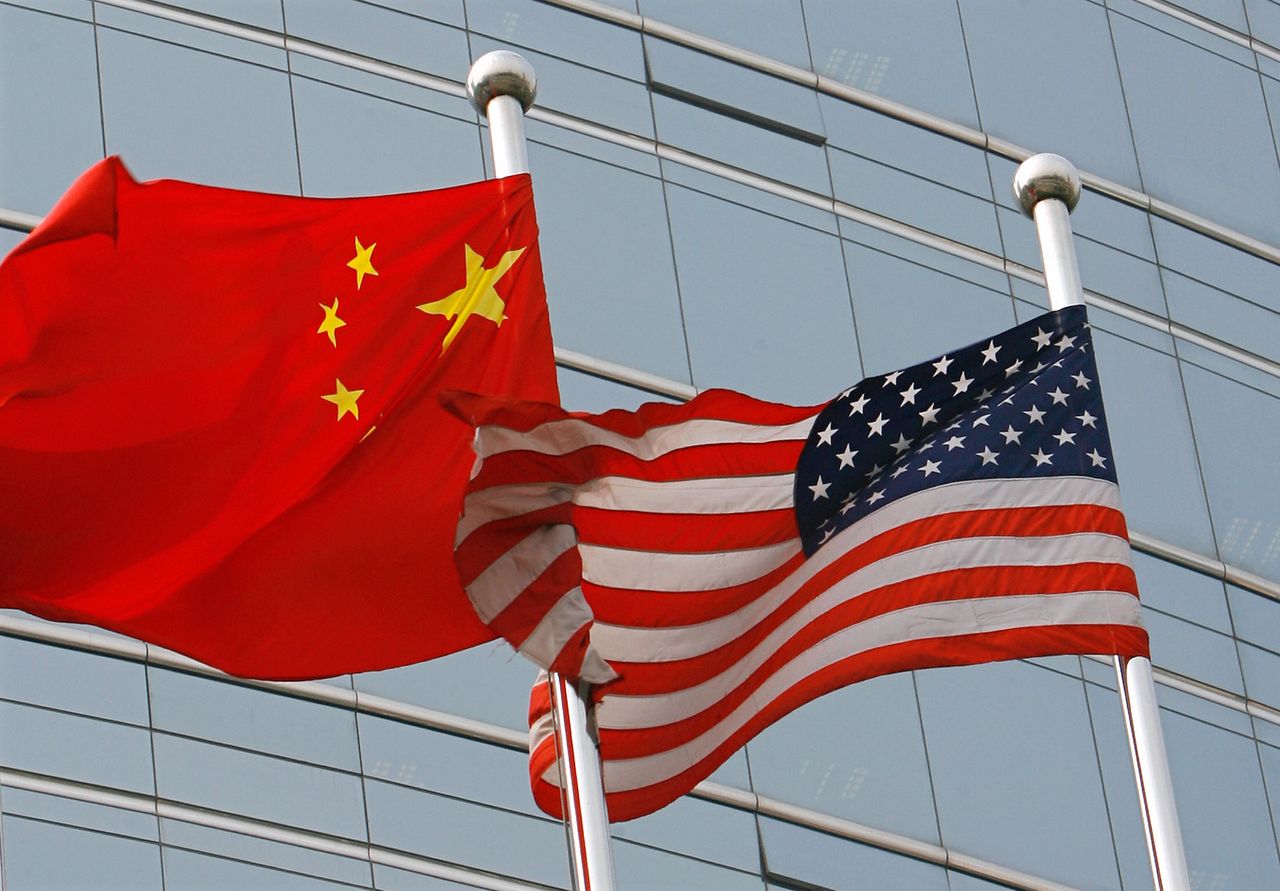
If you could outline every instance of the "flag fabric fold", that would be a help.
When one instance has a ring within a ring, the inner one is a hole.
[[[237,675],[293,680],[390,667],[460,650],[494,635],[475,616],[455,571],[451,545],[472,456],[470,427],[443,409],[436,394],[447,387],[554,402],[558,399],[529,178],[521,176],[429,192],[364,198],[316,199],[261,194],[169,181],[137,183],[117,158],[108,158],[84,174],[32,234],[0,264],[0,604],[54,620],[92,623],[176,650]]]
[[[487,624],[541,665],[594,682],[604,783],[611,820],[646,815],[688,791],[762,728],[817,696],[856,681],[897,671],[1058,654],[1147,654],[1085,309],[1072,306],[925,363],[862,381],[826,405],[805,408],[770,404],[728,391],[709,391],[682,405],[650,404],[633,411],[581,416],[516,400],[453,397],[453,409],[477,425],[477,460],[458,533],[456,556],[464,586]],[[537,684],[531,702],[531,782],[541,808],[560,815],[559,777],[545,684]]]

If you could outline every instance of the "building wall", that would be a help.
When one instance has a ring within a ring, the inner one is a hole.
[[[1008,187],[1022,148],[1069,156],[1091,184],[1073,218],[1155,664],[1164,725],[1194,887],[1207,890],[1280,888],[1276,825],[1280,810],[1280,247],[1280,4],[1267,0],[861,0],[635,0],[378,0],[0,0],[0,249],[9,249],[80,171],[108,152],[121,154],[136,174],[319,197],[415,190],[484,178],[487,134],[460,91],[470,59],[499,46],[525,53],[540,75],[539,103],[528,127],[555,341],[565,405],[600,410],[722,385],[785,402],[821,402],[855,381],[986,336],[1043,310],[1034,228],[1017,210]],[[4,888],[568,888],[563,829],[532,806],[521,747],[531,669],[497,644],[433,663],[304,685],[243,685],[105,632],[66,628],[0,614],[0,767]],[[627,889],[940,889],[1152,887],[1111,664],[1065,657],[886,676],[809,704],[750,743],[700,791],[654,816],[615,827],[619,885]]]

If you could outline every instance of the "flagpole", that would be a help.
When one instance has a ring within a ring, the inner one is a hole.
[[[1121,704],[1129,740],[1134,773],[1156,891],[1189,891],[1190,884],[1149,658],[1116,656],[1115,660]],[[1042,253],[1045,279],[1051,310],[1084,303],[1069,216],[1081,194],[1080,178],[1072,163],[1055,154],[1037,154],[1020,164],[1013,181],[1013,190],[1025,213],[1034,219]]]
[[[561,777],[563,812],[575,890],[580,891],[613,891],[614,885],[609,829],[599,754],[588,716],[589,686],[579,687],[553,671],[548,676]],[[494,50],[474,62],[467,77],[467,94],[480,114],[488,117],[495,175],[500,177],[529,172],[523,115],[533,104],[536,93],[536,76],[530,63],[517,53]]]

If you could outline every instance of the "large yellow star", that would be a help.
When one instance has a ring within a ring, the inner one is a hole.
[[[336,390],[334,394],[323,395],[322,398],[335,404],[338,408],[337,420],[341,420],[345,414],[350,413],[357,419],[359,418],[359,411],[357,400],[366,391],[362,390],[348,390],[339,379],[336,379]]]
[[[357,273],[357,290],[361,288],[365,274],[377,276],[378,272],[374,268],[371,261],[371,254],[378,244],[374,243],[366,249],[356,236],[355,241],[356,256],[346,264]]]
[[[416,306],[423,313],[442,315],[455,320],[443,341],[441,353],[447,349],[462,327],[473,314],[487,319],[499,326],[506,319],[504,301],[495,290],[494,286],[524,252],[524,248],[504,253],[492,268],[484,268],[484,258],[468,245],[464,245],[466,278],[465,286],[441,300]]]
[[[316,333],[322,333],[327,335],[333,345],[336,347],[336,329],[344,326],[348,324],[337,316],[338,304],[338,300],[336,297],[332,306],[326,306],[323,304],[319,304],[325,314],[324,320]]]

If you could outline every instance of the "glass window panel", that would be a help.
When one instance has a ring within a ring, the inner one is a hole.
[[[1280,603],[1268,597],[1228,584],[1226,588],[1236,635],[1243,640],[1247,640],[1276,652],[1280,652]]]
[[[369,862],[231,832],[173,820],[163,820],[163,830],[167,856],[175,848],[183,848],[313,876],[364,886],[371,884],[371,871]],[[192,873],[192,879],[207,880],[218,873],[199,871]],[[229,881],[216,887],[228,888],[235,887],[243,888],[256,887],[242,882],[233,884]]]
[[[164,883],[166,891],[224,891],[231,888],[250,889],[257,891],[321,891],[328,889],[335,891],[353,886],[269,868],[165,846],[164,851]]]
[[[696,4],[683,0],[639,0],[639,11],[642,15],[802,68],[810,67],[804,20],[799,0],[749,0],[745,4],[740,0],[700,0]]]
[[[534,119],[526,119],[526,134],[531,145],[536,144],[562,149],[570,153],[656,177],[660,175],[661,166],[650,142],[619,144]],[[535,178],[540,178],[535,168]],[[486,153],[491,147],[486,144]]]
[[[175,44],[207,51],[211,53],[278,69],[282,71],[287,70],[285,50],[279,46],[273,46],[141,12],[105,5],[95,13],[99,29],[110,28]]]
[[[139,179],[170,177],[231,187],[295,194],[299,189],[287,73],[281,72],[102,28],[98,37],[102,72],[102,98],[110,154],[121,154]]]
[[[479,130],[475,124],[296,76],[293,82],[303,187],[307,196],[335,196],[389,194],[445,187],[484,179],[483,159],[479,149]]]
[[[1275,478],[1275,452],[1269,445],[1280,441],[1280,400],[1195,367],[1184,364],[1183,373],[1221,557],[1226,562],[1268,577],[1280,577],[1280,518],[1272,486],[1258,483]]]
[[[4,228],[0,228],[0,257],[4,257],[26,237],[27,233],[16,230]]]
[[[158,729],[353,771],[360,770],[354,713],[349,710],[227,682],[162,669],[150,668],[150,685],[153,726]]]
[[[353,839],[367,838],[360,778],[356,776],[158,733],[153,734],[159,795],[170,799]]]
[[[668,184],[678,184],[710,196],[718,197],[737,205],[753,209],[824,232],[838,234],[839,224],[832,212],[830,203],[823,199],[811,204],[728,178],[664,158],[661,163],[662,176]]]
[[[979,126],[962,29],[956,5],[952,0],[916,0],[908,5],[896,0],[863,0],[857,4],[839,0],[804,0],[805,17],[813,59],[813,70],[820,75],[975,128]]]
[[[290,54],[290,68],[294,78],[307,78],[342,87],[373,97],[437,113],[471,124],[477,124],[477,115],[473,107],[465,96],[441,92],[413,83],[355,68],[295,51]]]
[[[464,0],[377,0],[379,5],[461,28],[466,27],[466,18],[464,10]]]
[[[1111,9],[1113,22],[1122,17],[1136,20],[1168,34],[1179,40],[1252,68],[1254,64],[1254,56],[1248,47],[1230,40],[1201,25],[1185,21],[1178,17],[1168,14],[1161,8],[1136,0],[1108,0],[1106,5]],[[1191,7],[1201,0],[1190,0],[1182,6]]]
[[[1096,328],[1093,335],[1109,430],[1126,514],[1133,527],[1157,538],[1210,556],[1214,551],[1212,538],[1178,366],[1172,358]]]
[[[438,75],[453,81],[462,80],[470,67],[466,34],[461,30],[387,8],[388,4],[352,3],[345,0],[284,0],[284,19],[289,35],[348,50],[379,60]]]
[[[662,143],[674,146],[819,194],[830,194],[830,178],[822,146],[814,144],[666,96],[654,94],[652,98],[658,138]]]
[[[1228,611],[1222,581],[1156,557],[1133,551],[1132,560],[1137,578],[1142,602],[1165,613],[1177,616],[1227,634],[1232,634],[1231,615]]]
[[[1183,363],[1193,365],[1280,399],[1280,377],[1239,361],[1231,357],[1197,344],[1178,338],[1177,343],[1179,356]]]
[[[38,774],[45,774],[133,792],[154,794],[149,733],[143,729],[6,702],[0,702],[0,764]]]
[[[1037,0],[1015,4],[995,4],[978,0],[962,0],[960,6],[978,103],[985,131],[1037,151],[1051,150],[1069,158],[1078,167],[1136,188],[1141,187],[1105,9],[1084,0]],[[1071,34],[1070,40],[1028,40],[1029,34]]]
[[[561,366],[556,368],[562,405],[567,409],[574,411],[601,412],[616,408],[633,410],[642,404],[656,401],[669,402],[674,400],[598,377]]]
[[[170,0],[170,5],[205,13],[221,18],[245,23],[279,32],[283,27],[281,10],[279,4],[254,0]]]
[[[887,253],[846,241],[845,248],[863,358],[868,373],[879,373],[916,363],[1002,331],[1015,323],[1009,294],[999,293]]]
[[[651,815],[621,823],[611,824],[610,831],[613,838],[639,843],[635,845],[620,844],[616,847],[632,849],[648,846],[751,872],[760,870],[759,845],[754,814],[685,795]],[[653,877],[649,883],[665,888],[669,886]],[[713,881],[707,881],[700,887],[720,887]],[[636,876],[643,875],[643,870],[636,870]]]
[[[1179,674],[1242,695],[1244,690],[1234,641],[1231,637],[1167,615],[1149,608],[1142,611],[1143,621],[1150,635],[1153,664]]]
[[[3,819],[4,849],[4,875],[6,891],[63,891],[92,888],[101,891],[160,891],[162,884],[159,847],[152,843],[34,821],[6,815]]]
[[[476,888],[476,885],[460,884],[431,876],[400,869],[374,864],[375,887],[382,891],[465,891]]]
[[[1271,0],[1244,0],[1250,29],[1254,37],[1275,47],[1280,47],[1280,5]]]
[[[146,726],[148,722],[146,680],[143,664],[16,638],[0,636],[0,697]]]
[[[1159,316],[1167,316],[1168,310],[1159,270],[1155,264],[1087,238],[1075,238],[1075,244],[1082,284],[1088,290],[1107,295],[1130,305],[1139,307]]]
[[[151,841],[159,841],[158,821],[155,814],[96,804],[5,786],[0,797],[0,804],[6,814],[31,817],[46,822],[53,822]]]
[[[1249,698],[1280,708],[1280,656],[1267,650],[1242,642],[1238,646]]]
[[[0,159],[0,208],[43,215],[81,172],[102,157],[102,136],[98,97],[98,78],[93,28],[87,24],[8,6],[0,6]]]
[[[1226,25],[1236,31],[1247,34],[1249,30],[1244,11],[1242,0],[1181,0],[1179,5],[1205,18]]]
[[[740,789],[747,790],[752,789],[750,774],[748,751],[748,747],[744,746],[732,755],[709,776],[707,781],[726,785]]]
[[[1252,722],[1249,716],[1242,711],[1211,701],[1200,696],[1157,683],[1157,697],[1162,709],[1245,736],[1252,735]]]
[[[1280,827],[1280,750],[1270,745],[1263,744],[1258,746],[1260,760],[1266,783],[1271,810],[1273,827]]]
[[[802,404],[828,398],[858,379],[859,362],[838,240],[829,235],[677,187],[669,187],[668,196],[694,381],[698,387],[726,386],[769,399]]]
[[[1216,221],[1273,243],[1280,241],[1280,216],[1273,211],[1280,202],[1280,174],[1257,73],[1129,19],[1116,15],[1112,20],[1116,48],[1147,191]]]
[[[537,176],[535,186],[542,255],[554,338],[556,345],[679,381],[689,381],[689,369],[662,184],[659,180],[553,148],[530,145],[530,163]]]
[[[659,888],[665,891],[703,891],[710,889],[729,891],[763,891],[764,885],[763,878],[758,874],[738,871],[639,845],[623,841],[612,844],[612,854],[618,889],[622,891],[651,891]],[[759,869],[758,853],[754,868]]]
[[[366,789],[371,840],[375,844],[550,885],[557,888],[569,888],[567,855],[563,825],[557,821],[523,815],[374,780],[369,780]]]
[[[989,265],[922,244],[873,226],[853,221],[842,216],[838,218],[840,233],[844,238],[959,279],[983,286],[988,289],[1008,294],[1010,286],[1010,279],[999,259],[993,258],[994,262]]]
[[[1164,278],[1171,317],[1175,320],[1218,339],[1275,361],[1280,359],[1280,314],[1171,271]]]
[[[753,788],[760,794],[828,814],[932,842],[938,842],[937,821],[912,675],[898,674],[858,683],[809,703],[766,730],[750,744]]]
[[[1189,870],[1202,877],[1203,887],[1256,888],[1280,887],[1280,866],[1254,740],[1161,709],[1161,717]]]
[[[769,878],[795,881],[805,888],[827,888],[842,891],[947,891],[946,872],[940,867],[767,817],[760,817],[760,827]]]
[[[1161,265],[1181,272],[1193,279],[1244,297],[1257,304],[1280,311],[1280,266],[1166,220],[1152,217],[1152,225]]]
[[[639,32],[584,15],[529,0],[467,0],[468,23],[471,30],[510,43],[549,53],[641,82],[645,80],[645,65],[641,38]]]
[[[1261,80],[1270,118],[1274,138],[1280,145],[1280,80],[1275,80],[1270,77],[1263,77]],[[1259,57],[1260,64],[1264,61],[1271,63],[1269,73],[1276,77],[1280,78],[1280,62]]]
[[[33,10],[52,13],[59,16],[74,18],[89,22],[93,20],[93,13],[92,0],[6,0],[8,5],[23,7]]]
[[[1082,682],[1019,661],[917,672],[917,681],[943,843],[951,848],[1075,887],[1119,889],[1118,873]]]

